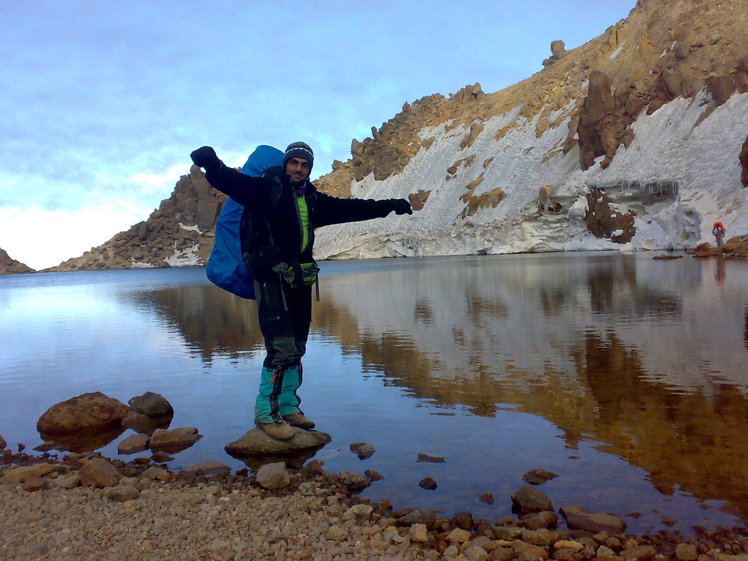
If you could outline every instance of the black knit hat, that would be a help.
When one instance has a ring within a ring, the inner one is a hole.
[[[287,147],[284,155],[283,164],[284,170],[288,160],[295,157],[306,159],[310,164],[310,171],[313,166],[314,156],[312,149],[306,143],[299,141],[291,144]]]

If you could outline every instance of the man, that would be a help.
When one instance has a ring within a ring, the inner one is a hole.
[[[722,247],[723,243],[723,239],[725,235],[726,231],[723,225],[720,221],[714,223],[712,232],[715,237],[717,248]]]
[[[305,352],[311,319],[311,287],[317,280],[317,265],[313,258],[314,229],[326,225],[384,217],[391,212],[412,214],[410,203],[404,199],[373,200],[339,199],[317,191],[309,179],[314,160],[312,149],[301,141],[289,145],[284,154],[282,166],[268,169],[261,177],[250,177],[224,165],[211,147],[204,146],[191,153],[192,162],[205,169],[206,178],[210,184],[247,208],[241,234],[244,262],[254,277],[260,327],[264,338],[267,354],[263,364],[259,392],[255,405],[255,424],[275,440],[289,440],[295,435],[293,426],[309,430],[316,425],[301,412],[297,391],[302,382],[301,359]]]

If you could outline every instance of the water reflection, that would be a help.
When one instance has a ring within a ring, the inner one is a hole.
[[[175,330],[182,336],[189,347],[199,353],[203,360],[208,363],[217,355],[235,358],[247,353],[255,354],[263,351],[264,345],[259,328],[254,301],[245,300],[232,296],[213,286],[185,286],[138,292],[132,297],[140,308],[155,311],[167,325]]]
[[[423,451],[453,458],[447,468],[458,471],[461,458],[475,467],[473,476],[485,486],[477,491],[468,482],[440,485],[440,493],[453,493],[446,502],[473,511],[461,501],[501,485],[513,486],[514,466],[567,470],[549,485],[558,494],[587,492],[596,497],[622,477],[622,467],[594,459],[604,469],[575,476],[565,460],[584,457],[590,447],[641,469],[650,483],[666,497],[692,496],[708,506],[718,501],[748,522],[748,444],[740,437],[748,415],[748,264],[684,259],[659,261],[646,256],[596,253],[402,260],[323,264],[320,302],[314,304],[307,381],[301,391],[316,417],[335,419],[336,438],[348,438],[347,426],[368,427],[379,451],[372,461],[383,462],[387,472],[382,488],[397,482],[397,467],[387,457],[406,447],[409,457]],[[246,419],[235,412],[250,403],[257,383],[247,372],[257,370],[264,351],[253,305],[201,282],[142,284],[113,292],[121,306],[141,312],[135,330],[143,330],[142,316],[153,317],[205,366],[237,361],[240,374],[216,368],[218,376],[190,390],[180,381],[190,364],[180,361],[174,368],[175,386],[137,387],[122,399],[149,389],[184,401],[178,412],[194,409],[196,419],[180,420],[177,425],[199,425],[207,440],[220,432],[218,449],[244,432]],[[163,363],[174,362],[172,340],[167,337],[161,347],[138,352],[164,353],[150,365],[153,383],[162,378]],[[340,449],[329,449],[326,457],[352,470]],[[89,314],[98,316],[102,300],[91,301]],[[633,483],[637,490],[622,488],[623,495],[644,492]],[[206,407],[206,402],[220,403],[218,412]],[[245,359],[250,359],[257,368],[246,368]],[[71,328],[62,322],[56,332]],[[359,432],[350,441],[365,439]],[[81,346],[80,356],[91,351]],[[100,322],[93,331],[102,334]]]

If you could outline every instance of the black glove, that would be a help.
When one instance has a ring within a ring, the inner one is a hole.
[[[214,168],[220,165],[220,161],[217,156],[213,148],[208,146],[204,146],[192,152],[190,156],[194,164],[207,170]]]
[[[413,212],[410,204],[408,200],[404,199],[390,199],[389,201],[392,209],[395,213],[399,215],[406,214],[412,214]]]

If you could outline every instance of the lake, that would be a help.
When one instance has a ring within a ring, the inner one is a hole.
[[[312,329],[304,364],[303,411],[334,439],[314,455],[330,472],[376,470],[386,477],[360,493],[374,500],[389,499],[395,507],[430,508],[450,514],[464,510],[492,521],[511,514],[511,494],[524,485],[523,474],[538,467],[559,475],[540,487],[558,508],[568,503],[624,516],[630,532],[654,532],[671,526],[689,535],[693,526],[733,526],[748,523],[748,440],[744,437],[748,411],[748,263],[739,261],[682,259],[654,260],[653,255],[598,252],[324,262],[320,279],[320,301],[314,303]],[[13,449],[22,442],[30,449],[42,443],[35,427],[38,419],[51,405],[86,392],[99,391],[124,402],[149,390],[165,396],[176,409],[170,428],[195,426],[204,437],[169,463],[173,469],[201,462],[222,461],[236,470],[247,466],[223,450],[252,426],[252,411],[264,350],[252,302],[239,299],[209,284],[202,268],[177,268],[0,276],[0,431]],[[355,442],[371,443],[376,453],[362,461],[348,447]],[[117,454],[117,443],[131,434],[129,430],[99,450],[110,458],[133,459]],[[437,490],[424,490],[417,485],[424,476],[437,480]],[[443,463],[417,462],[418,453],[445,458]],[[493,505],[478,500],[485,492],[493,494]]]

